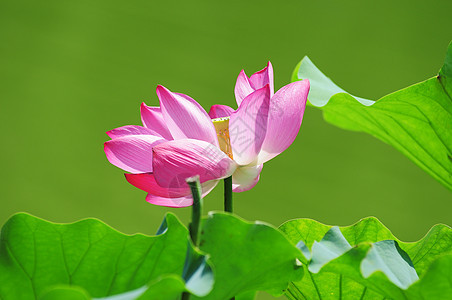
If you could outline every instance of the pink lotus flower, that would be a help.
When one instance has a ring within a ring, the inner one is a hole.
[[[300,128],[309,89],[309,81],[305,80],[292,83],[283,87],[274,94],[273,87],[273,74],[272,67],[269,62],[267,67],[248,78],[242,69],[237,81],[235,91],[238,110],[222,105],[214,105],[208,114],[196,101],[186,95],[172,92],[161,85],[156,88],[161,107],[150,107],[142,103],[141,110],[142,126],[129,125],[106,132],[113,139],[104,143],[104,149],[110,163],[130,173],[125,175],[128,182],[148,193],[146,200],[153,204],[172,207],[183,207],[192,205],[191,193],[184,179],[199,174],[204,196],[212,190],[220,180],[232,176],[234,192],[242,192],[250,189],[256,185],[264,163],[281,153],[292,144]],[[213,123],[211,119],[226,118],[221,121]]]

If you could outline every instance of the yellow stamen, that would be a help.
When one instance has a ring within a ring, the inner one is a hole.
[[[213,123],[216,130],[220,149],[232,159],[233,159],[232,149],[230,141],[229,128],[229,117],[224,117],[226,118],[217,118],[212,120]]]

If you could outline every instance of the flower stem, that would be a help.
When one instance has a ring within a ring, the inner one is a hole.
[[[190,187],[193,199],[192,212],[192,217],[191,222],[188,227],[189,227],[189,234],[194,246],[198,246],[199,227],[200,223],[202,208],[202,190],[199,178],[199,176],[192,176],[194,177],[187,178],[186,181],[189,186]],[[190,292],[183,292],[180,300],[190,300]]]
[[[232,184],[232,176],[231,176],[224,179],[224,211],[232,213],[233,211],[233,203]],[[235,300],[235,297],[233,297],[229,300]]]
[[[182,295],[181,300],[189,300],[190,298],[190,294],[187,292],[183,292]]]
[[[224,179],[224,211],[232,213],[233,211],[233,205],[232,186],[232,176],[231,176]]]
[[[199,176],[194,176],[186,179],[186,181],[190,187],[193,199],[192,212],[192,219],[189,225],[189,230],[191,239],[194,245],[198,247],[198,242],[199,228],[201,216],[202,206],[202,190],[201,185],[199,180]]]

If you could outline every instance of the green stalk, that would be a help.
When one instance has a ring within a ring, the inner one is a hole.
[[[187,178],[186,181],[189,186],[190,187],[193,199],[192,212],[192,217],[191,222],[188,227],[189,227],[189,231],[190,237],[194,245],[194,246],[198,246],[198,240],[200,223],[202,208],[202,190],[199,178],[199,176],[192,176],[194,177]],[[183,291],[181,299],[184,300],[190,300],[190,293]]]
[[[232,213],[233,211],[233,205],[232,186],[232,176],[231,176],[224,179],[224,211]]]
[[[233,211],[233,203],[232,184],[232,176],[231,176],[224,179],[224,211],[232,213]],[[233,297],[229,300],[235,300],[235,297]]]
[[[190,298],[190,294],[187,292],[183,292],[182,295],[181,300],[189,300]]]
[[[199,176],[192,176],[194,177],[187,178],[186,181],[190,187],[193,199],[192,212],[192,219],[189,225],[189,230],[191,239],[194,245],[198,246],[199,227],[200,223],[202,207],[202,190],[201,185],[199,180]]]

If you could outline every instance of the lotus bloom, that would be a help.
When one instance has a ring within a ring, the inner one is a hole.
[[[232,176],[233,192],[240,192],[248,190],[255,186],[258,181],[264,163],[281,153],[291,145],[297,135],[301,125],[309,89],[309,81],[305,80],[289,84],[274,93],[272,67],[269,62],[267,67],[248,78],[243,70],[238,77],[235,89],[238,110],[222,105],[213,105],[208,114],[196,101],[186,95],[172,92],[160,85],[156,88],[161,107],[150,107],[142,103],[141,110],[142,126],[129,125],[106,132],[111,139],[104,144],[104,149],[108,159],[112,164],[130,173],[125,175],[129,183],[147,192],[147,201],[153,204],[172,207],[183,207],[192,205],[190,190],[184,179],[199,174],[204,196],[212,190],[220,180]]]

